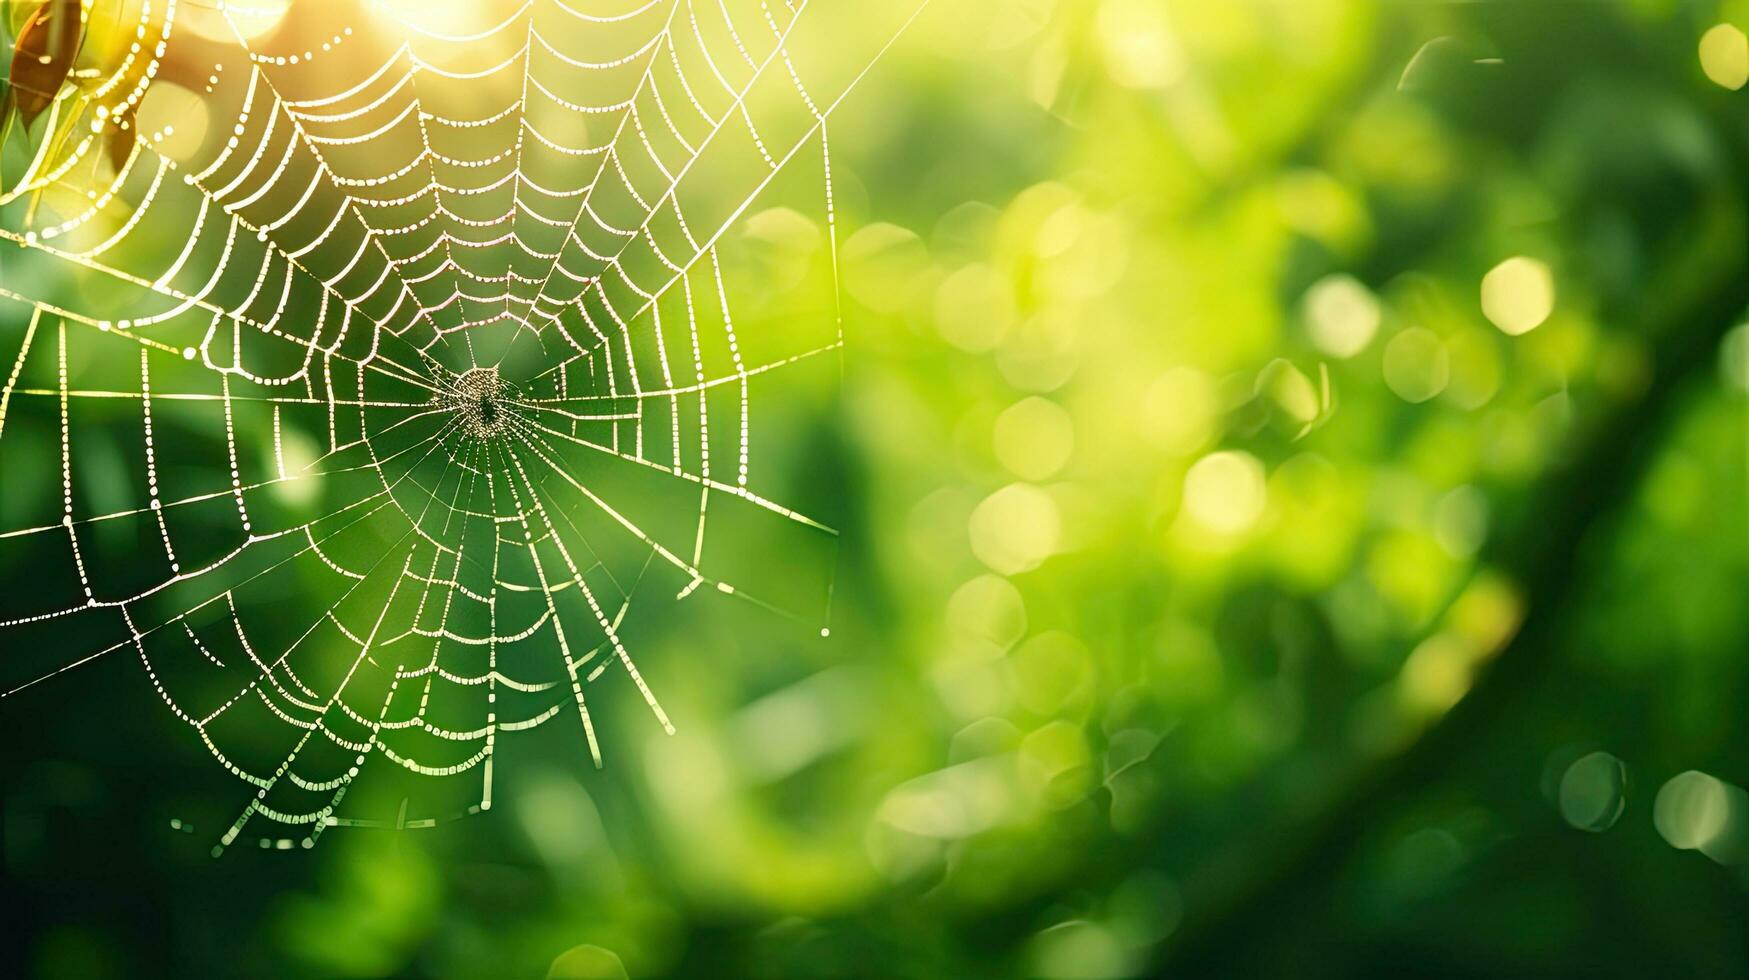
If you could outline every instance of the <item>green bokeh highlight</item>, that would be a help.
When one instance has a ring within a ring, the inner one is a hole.
[[[745,603],[706,595],[628,638],[680,732],[664,735],[628,683],[599,699],[608,765],[595,771],[576,730],[556,723],[504,746],[492,812],[426,832],[335,831],[311,851],[207,853],[231,800],[194,738],[164,714],[129,659],[99,663],[5,706],[4,864],[27,975],[237,975],[648,976],[1614,975],[1747,973],[1749,780],[1745,338],[1749,98],[1705,79],[1698,38],[1721,20],[1749,26],[1743,4],[936,0],[832,124],[847,344],[841,377],[798,373],[762,390],[776,499],[820,502],[840,531],[830,639]],[[1509,336],[1483,312],[1483,276],[1516,255],[1542,263],[1554,282],[1553,310],[1527,334]],[[743,228],[773,283],[823,245],[818,218],[756,206]],[[5,473],[0,500],[54,483],[52,433],[6,432],[41,440],[45,474]],[[125,450],[91,439],[77,465],[95,473]],[[5,589],[30,588],[30,568],[0,568]]]

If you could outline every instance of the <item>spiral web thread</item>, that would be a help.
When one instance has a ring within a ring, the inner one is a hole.
[[[92,118],[0,206],[0,338],[0,566],[29,576],[0,601],[1,688],[9,698],[108,654],[137,655],[156,693],[253,796],[213,849],[217,855],[262,817],[261,847],[311,846],[328,826],[425,826],[490,807],[499,736],[573,716],[601,765],[590,688],[623,674],[667,731],[674,727],[621,639],[634,594],[677,599],[714,589],[826,628],[833,530],[761,493],[756,395],[772,374],[835,367],[842,340],[828,118],[917,14],[774,0],[534,0],[490,7],[485,24],[448,34],[421,22],[419,5],[297,2],[277,33],[251,38],[250,21],[282,12],[177,0],[133,1],[127,62],[50,109]],[[176,72],[203,91],[217,134],[180,161],[161,149],[174,127],[141,133],[123,162],[103,163],[103,139]],[[447,787],[429,812],[378,818],[341,806],[367,769]],[[737,256],[756,203],[792,198],[819,221],[775,208],[799,271],[773,286],[758,257]],[[183,44],[188,15],[231,28]],[[773,555],[802,557],[762,576]]]

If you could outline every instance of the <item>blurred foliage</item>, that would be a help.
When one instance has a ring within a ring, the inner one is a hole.
[[[511,746],[494,812],[429,832],[337,832],[311,852],[207,855],[215,793],[203,755],[118,660],[6,707],[5,861],[25,972],[40,975],[836,976],[1501,975],[1746,974],[1749,846],[1749,617],[1744,402],[1749,393],[1745,231],[1749,162],[1740,62],[1749,4],[1708,2],[1391,4],[1349,0],[937,0],[834,124],[849,351],[837,402],[794,393],[792,481],[834,498],[844,536],[829,642],[740,604],[703,604],[636,637],[647,672],[681,731],[668,738],[632,703],[605,708],[613,758],[596,773],[572,731],[543,730]],[[4,568],[5,588],[29,588],[30,569]]]

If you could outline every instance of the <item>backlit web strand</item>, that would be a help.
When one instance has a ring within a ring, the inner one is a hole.
[[[85,71],[50,107],[47,130],[67,136],[8,148],[0,237],[16,247],[0,269],[0,467],[33,483],[0,510],[0,563],[41,571],[40,585],[0,604],[0,644],[17,651],[0,686],[8,698],[113,652],[137,656],[157,694],[253,796],[214,849],[234,844],[258,816],[284,828],[255,838],[263,847],[311,846],[328,826],[422,826],[491,807],[494,757],[503,735],[574,716],[597,765],[602,757],[589,691],[607,676],[625,676],[665,730],[674,727],[624,639],[635,596],[685,599],[703,588],[743,598],[825,631],[835,531],[760,491],[756,395],[774,374],[809,370],[842,345],[828,119],[915,15],[760,0],[528,0],[519,4],[223,4],[132,0],[116,24],[94,14],[88,30],[132,39],[116,62]],[[393,818],[345,804],[368,769],[447,786],[410,815],[405,791]],[[177,91],[208,119],[205,137],[153,108]],[[795,53],[826,30],[857,54],[806,62]],[[784,275],[773,277],[751,218],[780,229]],[[818,572],[760,580],[767,548]],[[124,125],[138,130],[125,155],[109,151]]]

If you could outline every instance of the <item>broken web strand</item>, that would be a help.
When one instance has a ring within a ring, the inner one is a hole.
[[[429,392],[435,400],[462,375],[446,365],[432,351],[451,348],[452,336],[459,335],[465,348],[464,360],[473,361],[473,332],[492,318],[477,317],[439,327],[436,322],[446,311],[489,302],[501,304],[502,311],[493,318],[509,320],[518,335],[533,331],[543,350],[551,351],[547,337],[555,327],[570,352],[546,371],[561,380],[556,394],[531,396],[507,403],[511,440],[487,448],[475,447],[463,456],[475,473],[467,483],[470,501],[483,474],[490,498],[498,499],[500,494],[511,499],[524,542],[511,547],[526,550],[538,562],[538,539],[557,543],[564,574],[556,566],[550,579],[545,566],[539,568],[539,591],[554,622],[557,636],[559,599],[554,597],[566,584],[586,597],[592,615],[612,650],[613,658],[631,674],[665,727],[671,727],[649,689],[636,674],[630,657],[616,634],[631,594],[620,589],[618,611],[611,618],[584,579],[584,570],[564,545],[561,523],[587,548],[588,538],[563,510],[542,500],[556,491],[537,489],[556,475],[567,489],[580,493],[591,504],[609,513],[648,547],[644,568],[657,557],[688,574],[687,584],[678,593],[684,598],[701,584],[711,584],[721,591],[749,597],[726,582],[714,580],[701,571],[706,514],[713,491],[733,493],[792,520],[806,521],[806,518],[757,496],[748,487],[750,379],[830,350],[842,350],[841,316],[834,343],[767,364],[749,367],[742,360],[716,243],[734,222],[760,197],[766,187],[816,137],[827,173],[825,188],[829,246],[832,254],[833,281],[836,282],[836,217],[831,199],[829,144],[824,119],[854,86],[854,80],[824,111],[811,102],[785,47],[805,4],[794,8],[792,17],[780,27],[772,8],[762,4],[764,22],[777,42],[762,63],[749,55],[725,5],[714,5],[728,22],[737,53],[754,72],[738,90],[710,61],[715,80],[733,96],[732,107],[722,111],[704,140],[688,142],[658,101],[658,114],[665,128],[687,148],[683,164],[668,169],[644,129],[644,115],[636,98],[651,84],[664,49],[682,86],[689,84],[670,30],[682,10],[701,46],[706,45],[699,26],[699,7],[711,6],[677,2],[669,6],[667,23],[650,48],[652,54],[632,98],[622,105],[613,140],[591,153],[602,158],[589,185],[557,196],[577,197],[580,201],[560,249],[539,254],[525,242],[518,232],[518,222],[548,224],[554,220],[538,214],[521,200],[523,188],[534,184],[526,178],[521,164],[525,136],[540,134],[526,117],[518,120],[514,148],[512,205],[501,220],[464,219],[444,206],[442,193],[461,193],[467,189],[440,185],[434,164],[440,157],[427,131],[428,115],[418,94],[415,73],[410,67],[404,80],[414,90],[430,194],[433,203],[431,221],[440,214],[446,226],[440,239],[444,256],[436,268],[420,274],[403,271],[434,252],[434,248],[396,259],[382,243],[385,237],[364,220],[359,202],[346,190],[343,208],[366,228],[361,254],[366,244],[385,259],[384,273],[365,291],[341,290],[347,275],[361,261],[356,253],[341,273],[323,279],[300,264],[338,228],[341,212],[321,235],[295,250],[279,246],[272,235],[287,227],[300,206],[311,199],[321,182],[332,184],[335,188],[360,185],[380,186],[377,178],[342,178],[315,148],[318,142],[293,113],[297,110],[276,91],[262,64],[267,56],[251,56],[250,93],[244,106],[252,105],[259,88],[267,92],[259,97],[270,101],[270,124],[284,115],[291,120],[300,142],[317,159],[318,171],[296,205],[271,222],[250,225],[237,212],[243,208],[223,199],[240,194],[249,178],[269,158],[269,137],[262,137],[253,154],[227,185],[211,188],[188,181],[202,191],[201,220],[215,206],[225,212],[233,238],[240,227],[271,246],[284,262],[284,293],[290,292],[294,271],[321,282],[323,290],[336,299],[348,320],[392,276],[401,292],[390,312],[380,318],[364,317],[374,322],[371,351],[351,358],[359,366],[358,395],[354,400],[334,394],[332,372],[323,372],[324,390],[316,391],[307,370],[287,377],[254,376],[239,367],[223,367],[213,360],[206,339],[196,348],[160,343],[132,324],[119,325],[8,290],[3,296],[32,304],[30,324],[0,405],[10,405],[14,394],[39,394],[39,389],[19,388],[19,381],[40,318],[47,313],[60,319],[59,330],[64,332],[69,323],[133,340],[143,349],[140,398],[145,425],[150,430],[151,400],[218,399],[226,407],[226,450],[241,522],[249,521],[244,494],[262,485],[239,483],[237,451],[230,411],[232,403],[246,398],[264,397],[274,408],[274,455],[282,478],[287,474],[281,448],[281,413],[312,402],[324,403],[331,421],[328,452],[300,468],[309,473],[319,473],[318,464],[359,447],[360,442],[343,445],[332,437],[332,419],[337,408],[353,407],[361,414],[371,409],[393,409],[407,413],[394,426],[412,423],[431,411],[429,401],[372,401],[364,396],[364,377],[369,372],[397,385],[411,385]],[[668,402],[671,436],[678,431],[679,401],[684,396],[696,396],[699,401],[699,460],[696,474],[679,465],[680,452],[676,448],[672,470],[699,486],[697,532],[688,550],[670,549],[648,534],[636,522],[613,510],[606,500],[593,496],[585,481],[577,480],[554,445],[584,446],[615,459],[657,469],[662,466],[644,458],[644,405],[650,398]],[[740,116],[771,170],[702,244],[692,235],[675,190],[701,158],[702,152],[735,116]],[[443,623],[461,587],[459,570],[476,561],[465,544],[446,550],[441,539],[448,536],[447,520],[432,539],[421,530],[421,518],[406,511],[394,490],[415,471],[412,467],[391,483],[369,437],[361,440],[369,459],[342,467],[339,470],[366,468],[382,478],[382,501],[374,497],[348,503],[348,510],[368,503],[358,521],[392,508],[401,512],[409,525],[402,539],[429,549],[427,568],[435,569],[441,555],[451,558],[451,572],[448,581],[433,581],[436,575],[428,571],[422,577],[413,573],[413,554],[404,555],[389,587],[390,600],[381,604],[381,615],[387,615],[404,582],[418,590],[421,607],[434,589],[445,593]],[[268,279],[274,257],[263,259],[251,296],[239,305],[220,305],[207,299],[212,283],[194,293],[180,291],[169,285],[190,264],[199,235],[193,235],[171,270],[154,281],[103,265],[94,258],[44,247],[46,244],[26,234],[22,243],[86,268],[139,285],[172,302],[177,313],[154,312],[138,320],[148,327],[167,321],[188,308],[210,313],[214,327],[227,319],[236,330],[246,326],[268,336],[283,336],[276,319],[285,310],[284,297],[273,315],[264,321],[246,315]],[[313,718],[300,718],[304,731],[295,748],[275,767],[275,781],[284,774],[309,786],[335,786],[330,804],[312,814],[280,811],[264,804],[250,804],[225,842],[231,842],[255,813],[286,823],[310,822],[314,829],[305,839],[312,841],[322,828],[352,821],[334,813],[356,773],[349,772],[335,779],[313,782],[296,775],[294,766],[305,743],[319,730],[330,741],[342,741],[329,726],[329,715],[337,705],[348,709],[342,694],[361,663],[370,663],[379,620],[359,647],[358,659]],[[420,714],[403,722],[388,722],[385,715],[403,677],[397,675],[379,709],[374,725],[367,724],[369,738],[353,770],[378,751],[389,756],[394,751],[381,743],[382,732],[392,726],[418,721],[429,731],[433,726],[423,718],[423,704],[437,679],[461,678],[438,667],[445,642],[462,638],[484,642],[489,649],[487,673],[484,675],[489,705],[494,703],[502,677],[498,661],[499,647],[504,644],[496,614],[504,583],[500,581],[500,552],[506,547],[503,537],[496,535],[487,578],[491,581],[488,603],[492,616],[484,638],[449,631],[442,625],[425,666],[433,668],[423,675]],[[505,236],[492,245],[507,241],[529,256],[551,260],[551,265],[531,296],[519,295],[517,288],[533,283],[534,278],[511,273],[516,260],[513,254],[504,271],[502,296],[482,297],[464,291],[462,280],[480,281],[478,274],[464,268],[453,252],[458,243],[484,245],[488,243],[466,243],[453,229],[459,227],[502,224],[505,220],[512,226]],[[777,159],[768,150],[746,105],[746,95],[778,56],[816,120],[816,126]],[[636,439],[630,452],[620,446],[622,426],[614,424],[607,444],[586,439],[575,434],[576,416],[566,406],[586,405],[604,396],[593,394],[573,395],[568,391],[567,372],[580,360],[588,363],[592,374],[599,363],[608,387],[605,397],[611,407],[627,399],[628,393],[617,390],[622,377],[630,386]],[[717,480],[709,469],[709,412],[705,395],[715,387],[738,385],[740,409],[738,471],[733,484]],[[694,308],[692,271],[708,260],[722,316],[722,328],[733,357],[732,374],[709,377],[701,350],[699,315]],[[220,374],[224,389],[219,394],[150,390],[150,369],[145,354],[152,350],[187,357],[194,350],[202,366]],[[657,304],[679,283],[686,301],[695,380],[689,385],[676,384],[660,323],[662,312]],[[361,573],[323,554],[322,543],[340,533],[340,530],[319,538],[313,530],[316,521],[288,529],[283,534],[302,533],[309,544],[284,559],[282,564],[317,559],[352,582],[323,613],[325,619],[337,620],[336,611],[368,581],[396,569],[392,562],[385,566],[382,558]],[[274,707],[263,688],[272,688],[289,702],[295,699],[293,690],[314,696],[309,686],[295,680],[288,659],[303,641],[301,638],[270,662],[254,658],[261,674],[225,705],[247,694],[256,693],[264,704]],[[612,163],[614,177],[646,209],[645,219],[635,227],[615,227],[593,211],[592,199]],[[643,151],[670,180],[659,195],[639,194],[619,155],[628,123]],[[632,332],[647,314],[657,343],[657,363],[663,380],[661,390],[643,390],[637,364],[633,360]],[[148,627],[134,622],[135,611],[151,593],[143,593],[114,603],[129,621],[130,641],[150,669],[145,640],[173,622],[179,624],[199,646],[199,638],[187,622],[187,612]],[[525,47],[520,59],[523,94],[511,113],[524,109],[531,85],[552,92],[534,73],[531,42],[551,47],[536,30],[535,10],[545,4],[526,3],[505,24],[526,12]],[[673,274],[665,282],[643,288],[621,259],[640,238]],[[481,739],[486,745],[480,761],[485,770],[479,808],[489,806],[492,749],[498,732],[550,714],[546,711],[518,722],[500,722],[495,711],[490,711]],[[651,227],[665,209],[672,212],[684,235],[686,253],[679,261],[669,258]],[[238,396],[230,390],[233,375],[254,384],[304,384],[307,393],[303,396]],[[625,242],[614,252],[597,251],[577,233],[586,218],[594,229],[620,233]],[[576,673],[578,665],[568,650],[564,653],[567,672],[572,676],[572,694],[587,732],[593,756],[600,757]],[[429,339],[420,345],[402,344],[402,349],[416,351],[416,357],[397,358],[382,348],[413,333],[415,324],[428,324]],[[74,480],[71,463],[71,431],[67,411],[60,412],[66,435],[63,454],[64,485],[70,502]],[[417,299],[416,290],[421,282],[438,281],[447,274],[450,296],[429,302]],[[294,156],[289,140],[280,165],[250,199],[250,204],[264,199]],[[136,208],[131,224],[114,241],[120,240],[146,210],[168,167],[167,161],[158,161],[158,171],[143,203]],[[238,636],[245,636],[241,618],[231,597],[238,583],[198,607],[204,608],[223,597]],[[62,403],[84,397],[127,397],[127,392],[72,392],[63,377],[58,395]],[[608,282],[615,281],[638,297],[635,307],[621,305],[608,291]],[[581,285],[581,290],[568,301],[552,295],[551,284],[558,279]],[[236,555],[178,576],[178,579],[213,575]],[[194,499],[162,501],[154,477],[151,482],[153,510],[194,502]],[[347,360],[338,341],[329,349],[323,347],[320,359],[326,361]],[[162,540],[167,554],[174,554],[172,535],[159,517]],[[446,506],[451,517],[462,502],[461,481]],[[126,171],[104,195],[105,207],[126,181]],[[147,158],[150,140],[143,140],[128,163]],[[591,274],[579,275],[567,262],[581,256]],[[82,524],[117,516],[99,515],[74,519],[70,503],[67,518]],[[204,179],[220,172],[224,155],[201,174]],[[617,354],[626,363],[623,374],[613,368],[617,345],[609,337],[618,336]],[[585,675],[586,682],[601,676],[607,658]],[[708,120],[711,118],[696,98],[690,98],[693,108]],[[68,533],[71,549],[78,554],[78,532]],[[222,268],[232,249],[228,239],[223,257],[216,264]],[[529,471],[549,471],[539,485]],[[314,357],[318,333],[305,342]],[[446,435],[428,437],[435,447],[451,437]],[[577,10],[555,3],[552,8],[576,15]],[[528,313],[518,317],[510,308],[526,306]],[[402,48],[411,61],[413,49],[409,40]],[[355,119],[370,110],[353,108],[340,113],[356,112]],[[76,224],[58,230],[60,236],[75,231]],[[404,758],[396,760],[404,768],[418,767]],[[599,305],[592,310],[585,300],[592,295]],[[289,846],[289,837],[272,842],[275,846]],[[5,409],[0,409],[0,435],[3,435]],[[392,65],[386,62],[378,76],[386,76]],[[261,787],[258,799],[264,799],[270,787]],[[344,103],[344,98],[326,101],[327,106]],[[325,299],[321,313],[326,316],[331,308]],[[251,534],[244,547],[259,544]],[[366,90],[360,85],[351,94],[358,95]],[[87,220],[103,211],[93,208]],[[558,513],[562,520],[555,524],[551,515]],[[224,758],[208,738],[215,755]],[[406,309],[409,302],[417,304],[411,312]],[[283,673],[287,679],[283,686],[278,676]],[[393,325],[397,317],[405,321],[399,326]],[[146,454],[152,454],[149,436]],[[148,473],[155,469],[148,458]],[[408,824],[403,815],[396,823]],[[446,732],[450,736],[470,733]],[[73,612],[85,606],[68,607]],[[593,653],[578,658],[586,661]]]

